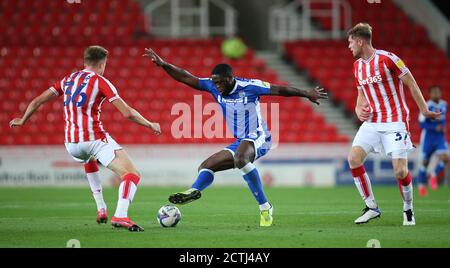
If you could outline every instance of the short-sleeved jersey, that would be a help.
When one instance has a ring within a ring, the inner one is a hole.
[[[65,77],[50,88],[57,96],[64,96],[65,139],[65,143],[75,143],[98,140],[106,138],[106,133],[100,120],[101,108],[102,103],[106,99],[110,102],[119,98],[118,92],[112,83],[102,76],[91,71],[86,69],[72,73]]]
[[[221,95],[212,80],[208,78],[201,78],[199,81],[199,88],[212,94],[217,103],[221,106],[224,117],[228,127],[233,134],[235,138],[255,138],[264,135],[270,138],[270,133],[268,130],[267,125],[261,114],[260,101],[260,96],[270,94],[270,84],[259,80],[253,79],[235,78],[236,83],[229,95],[225,96]]]
[[[439,111],[441,113],[441,117],[435,120],[427,118],[422,114],[419,115],[419,119],[420,125],[422,129],[420,142],[421,146],[421,156],[425,159],[430,159],[434,153],[448,153],[448,141],[447,143],[445,132],[435,130],[440,124],[444,130],[446,127],[446,115],[448,107],[447,106],[447,102],[443,100],[436,102],[429,100],[427,103],[429,110],[435,112]]]
[[[406,101],[402,82],[400,78],[409,72],[409,70],[401,59],[392,53],[382,50],[375,50],[375,52],[368,60],[359,59],[354,62],[353,70],[356,83],[358,89],[362,90],[364,95],[370,106],[371,115],[367,121],[374,123],[381,123],[402,122],[407,124],[409,120],[409,110]]]
[[[425,135],[431,139],[435,138],[439,136],[445,136],[444,132],[436,131],[437,125],[442,125],[444,130],[446,126],[446,115],[448,107],[447,102],[443,100],[441,100],[437,103],[430,99],[427,103],[429,110],[435,112],[439,111],[441,113],[441,117],[439,119],[435,120],[427,118],[422,114],[419,115],[419,121],[420,125],[423,130],[421,135]]]

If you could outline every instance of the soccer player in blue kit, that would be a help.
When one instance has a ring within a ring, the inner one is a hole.
[[[233,133],[236,141],[222,150],[214,154],[202,162],[198,169],[198,176],[191,188],[183,192],[173,194],[169,198],[170,202],[176,204],[186,204],[201,197],[201,192],[213,182],[215,172],[236,168],[240,169],[242,175],[259,205],[260,211],[260,226],[271,226],[273,221],[273,208],[265,195],[259,174],[253,162],[267,153],[271,147],[271,135],[264,120],[261,115],[259,100],[261,95],[284,96],[289,97],[293,96],[304,97],[314,103],[319,104],[318,100],[328,98],[327,94],[324,89],[318,87],[308,90],[304,90],[288,86],[280,86],[254,79],[246,79],[235,77],[230,66],[226,64],[219,64],[215,66],[209,78],[199,78],[194,76],[187,71],[165,61],[151,49],[146,49],[144,56],[149,57],[157,66],[161,67],[174,79],[195,89],[208,92],[213,95],[216,102],[220,105],[228,127]]]
[[[430,111],[440,112],[441,116],[439,119],[435,120],[425,118],[421,113],[419,119],[420,125],[422,129],[421,138],[421,156],[422,164],[419,170],[418,181],[419,195],[424,197],[427,193],[427,169],[431,156],[435,153],[438,157],[438,162],[434,170],[430,174],[429,180],[430,188],[433,190],[437,189],[438,185],[437,175],[445,168],[445,165],[448,160],[448,144],[446,140],[446,122],[447,102],[441,99],[442,92],[439,86],[433,86],[429,88],[430,99],[427,103]]]

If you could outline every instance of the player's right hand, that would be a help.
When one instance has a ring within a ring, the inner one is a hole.
[[[433,112],[428,110],[424,112],[423,111],[423,115],[427,118],[431,119],[436,120],[440,119],[441,113],[439,111],[435,112]]]
[[[166,62],[150,48],[145,48],[146,53],[142,55],[145,57],[146,57],[150,58],[157,66],[163,66],[165,63]]]
[[[10,129],[11,128],[18,126],[23,126],[24,122],[23,122],[22,118],[15,118],[9,122]]]
[[[159,123],[152,123],[151,122],[150,127],[153,131],[155,135],[159,135],[161,134],[161,130],[160,125]]]
[[[357,106],[355,110],[357,116],[359,120],[364,122],[365,121],[369,119],[370,115],[370,109],[368,104],[366,103],[362,106]]]

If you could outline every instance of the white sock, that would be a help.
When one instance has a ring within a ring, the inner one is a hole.
[[[399,188],[403,201],[403,210],[406,211],[410,209],[412,210],[413,208],[413,191],[412,178],[410,173],[409,171],[404,179],[399,179],[397,180]],[[407,182],[409,182],[408,185],[402,185]]]
[[[367,207],[372,208],[377,208],[377,206],[374,195],[372,191],[372,189],[370,179],[367,173],[364,173],[364,174],[358,177],[354,177],[354,182],[359,192]]]
[[[413,187],[411,182],[408,186],[402,186],[402,191],[403,201],[403,210],[406,211],[410,209],[413,210]]]
[[[99,210],[103,209],[107,210],[107,207],[105,201],[104,201],[102,192],[94,192],[93,195],[95,201],[97,206],[97,211],[101,211]]]
[[[268,202],[265,203],[260,205],[259,206],[260,211],[267,210],[269,210],[271,207],[270,203]]]
[[[128,217],[128,208],[133,199],[137,189],[137,187],[134,183],[130,181],[129,184],[129,190],[127,196],[129,197],[125,198],[124,199],[124,194],[127,181],[122,181],[119,187],[119,197],[117,206],[116,211],[114,216],[120,218],[124,218]]]
[[[245,175],[249,173],[255,169],[257,167],[252,163],[250,162],[245,165],[245,166],[240,169],[242,175]]]
[[[97,210],[106,209],[107,207],[105,203],[103,198],[101,180],[99,171],[96,172],[88,173],[86,173],[86,174],[91,190],[92,193],[97,206]]]

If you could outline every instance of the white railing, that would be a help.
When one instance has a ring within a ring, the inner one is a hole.
[[[197,1],[175,0],[156,0],[146,5],[144,11],[150,24],[148,28],[151,34],[158,36],[164,36],[176,38],[181,37],[207,37],[211,35],[233,36],[236,32],[236,12],[234,8],[222,0],[203,0]],[[218,26],[211,26],[210,21],[210,12],[211,6],[214,6],[223,12],[223,22]]]
[[[346,30],[350,28],[352,23],[351,18],[351,7],[346,0],[296,0],[282,7],[277,6],[271,7],[269,18],[269,29],[270,39],[277,42],[296,39],[331,38],[337,39],[345,35]],[[331,30],[323,30],[313,27],[313,18],[328,17],[332,19],[332,26]],[[331,3],[331,9],[311,9],[311,3]],[[344,29],[341,29],[340,23],[342,17],[344,20]],[[343,12],[340,11],[342,6]],[[301,7],[301,13],[299,10]]]

